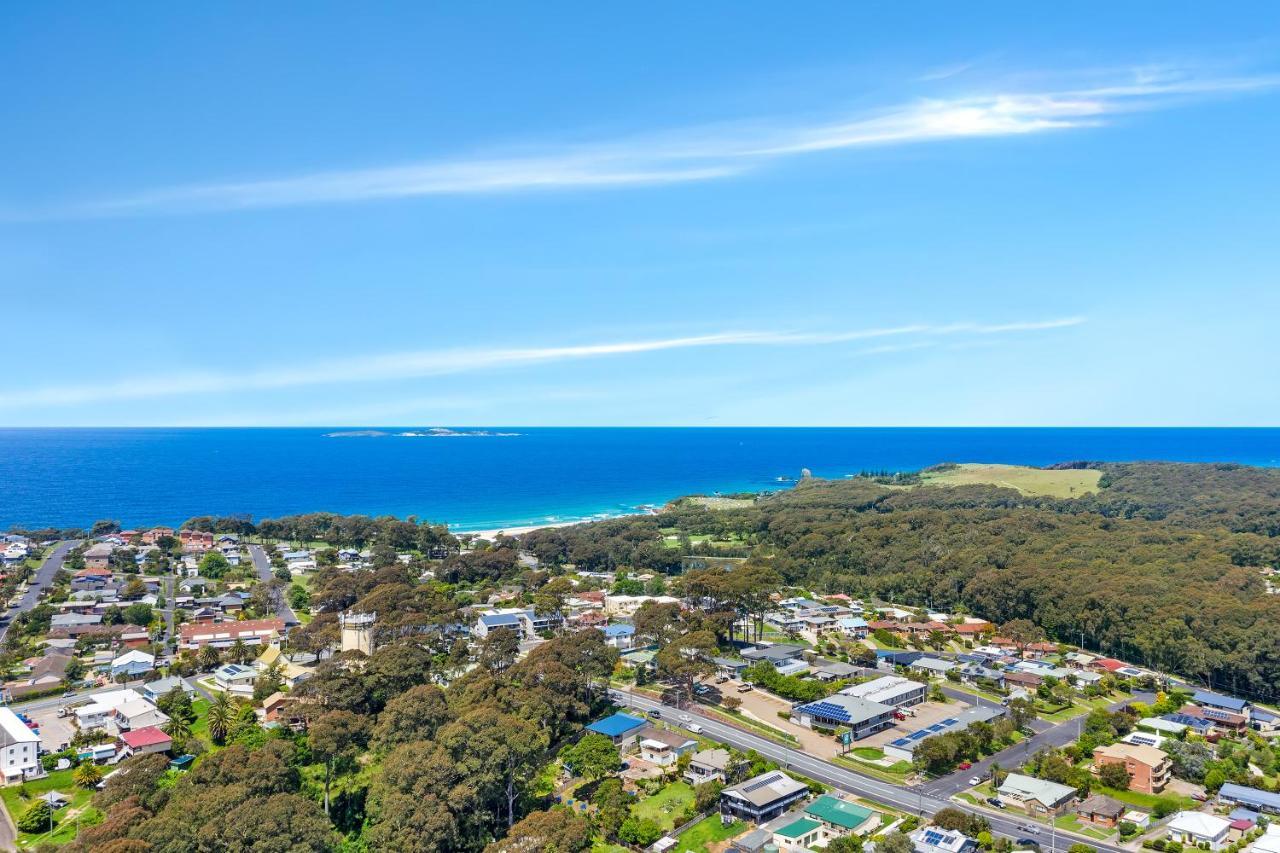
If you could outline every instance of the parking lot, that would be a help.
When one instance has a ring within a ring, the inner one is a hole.
[[[71,716],[59,718],[56,706],[28,712],[32,720],[38,724],[40,732],[41,744],[44,749],[51,752],[57,752],[66,745],[70,743],[76,732]]]
[[[866,747],[880,747],[900,737],[954,715],[960,707],[957,703],[944,704],[933,702],[926,702],[903,710],[907,719],[895,721],[895,726],[856,742],[855,746]]]

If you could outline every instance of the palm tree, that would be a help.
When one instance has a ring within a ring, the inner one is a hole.
[[[220,744],[226,739],[235,716],[235,712],[230,699],[226,693],[219,693],[215,698],[210,706],[207,718],[208,730],[213,741]]]
[[[95,787],[101,780],[104,774],[102,770],[90,761],[80,764],[73,773],[73,779],[76,785],[86,789]]]
[[[170,718],[169,723],[165,726],[164,730],[175,742],[180,741],[184,741],[190,738],[192,733],[191,721],[184,715],[178,714]]]

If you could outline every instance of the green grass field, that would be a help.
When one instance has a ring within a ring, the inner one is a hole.
[[[632,806],[632,813],[635,817],[652,819],[665,831],[675,827],[677,821],[693,803],[695,795],[692,786],[682,781],[677,781],[667,785],[656,794],[639,801]]]
[[[748,825],[740,820],[725,826],[717,815],[713,814],[678,836],[676,846],[672,849],[672,853],[706,853],[709,845],[730,839],[746,830]]]
[[[76,834],[78,827],[76,817],[66,818],[69,813],[79,810],[79,823],[86,826],[96,823],[100,815],[97,810],[87,807],[94,791],[77,787],[73,780],[74,769],[51,772],[47,777],[27,782],[21,786],[7,786],[0,789],[0,796],[10,816],[16,821],[40,795],[50,791],[57,791],[71,800],[69,805],[57,811],[53,833],[18,833],[18,844],[24,846],[35,846],[43,843],[62,844],[69,842]],[[20,793],[25,790],[30,799],[23,799]]]
[[[990,485],[1014,489],[1026,495],[1041,495],[1062,498],[1074,498],[1098,491],[1098,483],[1101,477],[1101,471],[1084,469],[1060,470],[1045,470],[1023,466],[990,464],[964,463],[954,468],[937,472],[926,472],[921,476],[925,485],[950,486],[975,485]]]
[[[1077,815],[1067,814],[1056,819],[1053,824],[1058,828],[1100,840],[1104,840],[1110,837],[1111,833],[1090,825],[1079,820]]]

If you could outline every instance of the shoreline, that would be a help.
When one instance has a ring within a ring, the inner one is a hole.
[[[500,534],[511,536],[517,536],[537,530],[566,527],[603,520],[610,518],[619,518],[631,514],[614,515],[568,521],[560,521],[529,525],[509,526],[470,530],[463,530],[450,527],[448,531],[456,537],[469,536],[492,540]]]

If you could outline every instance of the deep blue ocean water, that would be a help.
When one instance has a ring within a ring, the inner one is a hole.
[[[912,470],[945,461],[998,462],[1038,465],[1070,460],[1228,461],[1267,466],[1280,465],[1280,429],[1008,428],[489,428],[520,435],[504,437],[326,437],[324,428],[203,429],[0,429],[0,530],[12,525],[82,526],[107,517],[130,526],[179,523],[193,515],[246,513],[261,518],[308,511],[408,515],[469,529],[542,523],[624,513],[689,493],[752,491],[784,487],[807,466],[815,476],[836,478],[864,470]]]

